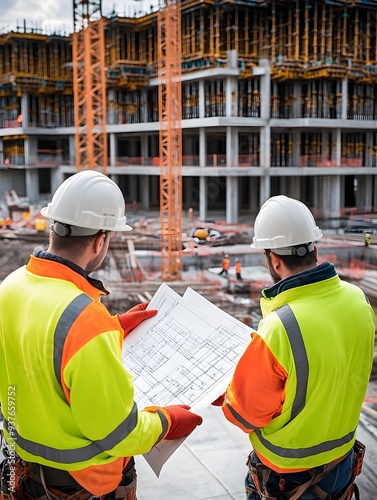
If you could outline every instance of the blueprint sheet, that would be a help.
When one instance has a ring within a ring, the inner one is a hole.
[[[124,340],[122,357],[124,365],[134,378],[135,396],[139,409],[152,405],[163,406],[175,404],[188,404],[195,413],[200,413],[225,391],[237,362],[250,341],[251,328],[224,312],[189,287],[182,298],[166,284],[162,284],[150,302],[148,309],[158,309],[157,315],[144,321]],[[162,466],[184,439],[175,441],[163,441],[144,457],[158,476]]]

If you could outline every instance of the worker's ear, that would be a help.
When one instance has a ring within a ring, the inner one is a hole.
[[[318,261],[318,250],[316,246],[314,246],[314,256],[317,263]]]
[[[97,234],[93,242],[93,248],[96,254],[99,254],[102,248],[105,243],[107,235],[103,232]]]
[[[278,255],[271,251],[270,254],[271,263],[273,267],[273,268],[276,272],[281,263],[280,257]]]

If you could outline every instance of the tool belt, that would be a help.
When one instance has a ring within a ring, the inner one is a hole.
[[[101,497],[95,496],[79,485],[69,473],[68,471],[60,470],[34,463],[28,463],[24,461],[8,446],[0,433],[4,458],[0,465],[0,500],[92,500],[96,499],[111,500],[136,500],[136,473],[134,467],[134,460],[132,457],[123,472],[121,484],[112,492]],[[36,484],[36,494],[29,493],[29,487],[24,487],[27,480]]]
[[[136,480],[125,486],[118,486],[111,494],[100,497],[93,495],[78,484],[68,472],[54,469],[36,464],[26,464],[20,459],[16,465],[15,470],[20,471],[16,473],[17,478],[17,487],[13,488],[6,477],[2,484],[0,499],[3,500],[92,500],[96,499],[127,500],[136,500]],[[30,494],[22,488],[22,483],[28,479],[36,482],[43,488],[44,494],[36,496]],[[75,489],[78,488],[77,491],[66,493],[64,491]]]
[[[318,467],[305,471],[310,475],[310,479],[291,491],[283,491],[276,493],[271,493],[268,489],[267,484],[271,474],[278,474],[262,463],[255,463],[251,461],[250,455],[247,464],[249,468],[249,473],[252,479],[258,494],[262,500],[298,500],[304,492],[310,491],[316,495],[319,500],[332,500],[332,496],[316,485],[339,464],[345,458],[343,457],[323,466]],[[363,461],[365,453],[365,445],[356,440],[353,450],[355,455],[355,463],[351,479],[337,500],[351,500],[354,493],[356,500],[360,499],[358,488],[354,481],[357,476],[361,473]],[[283,487],[284,481],[283,476],[279,482]],[[252,494],[252,491],[246,491]]]

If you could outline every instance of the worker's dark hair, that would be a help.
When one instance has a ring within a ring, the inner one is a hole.
[[[100,231],[94,235],[84,236],[71,236],[67,237],[58,235],[53,228],[51,228],[49,237],[50,243],[53,247],[54,251],[65,250],[69,249],[73,257],[81,254],[97,236],[100,233],[108,234],[111,231]]]
[[[306,268],[313,267],[317,264],[316,253],[314,249],[312,252],[308,252],[305,256],[289,255],[277,255],[282,261],[287,268],[292,272],[299,271],[303,269],[301,268]],[[267,249],[265,251],[267,258],[273,250]]]

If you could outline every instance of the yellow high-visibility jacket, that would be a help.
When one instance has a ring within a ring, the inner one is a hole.
[[[361,289],[340,279],[331,263],[324,263],[309,271],[289,277],[263,292],[261,303],[263,317],[248,347],[238,363],[226,394],[223,410],[226,417],[249,435],[252,446],[263,463],[278,472],[292,472],[308,469],[328,463],[343,456],[353,447],[362,403],[365,395],[372,367],[375,332],[375,319],[373,310]]]
[[[159,408],[155,412],[139,411],[135,402],[132,377],[123,366],[121,352],[124,332],[116,316],[112,316],[100,301],[100,296],[108,292],[98,286],[79,268],[49,254],[35,252],[28,264],[9,275],[0,286],[0,399],[6,439],[20,457],[29,462],[34,462],[70,472],[79,483],[95,495],[104,495],[118,486],[127,457],[147,452],[166,435],[170,422],[169,417]]]

